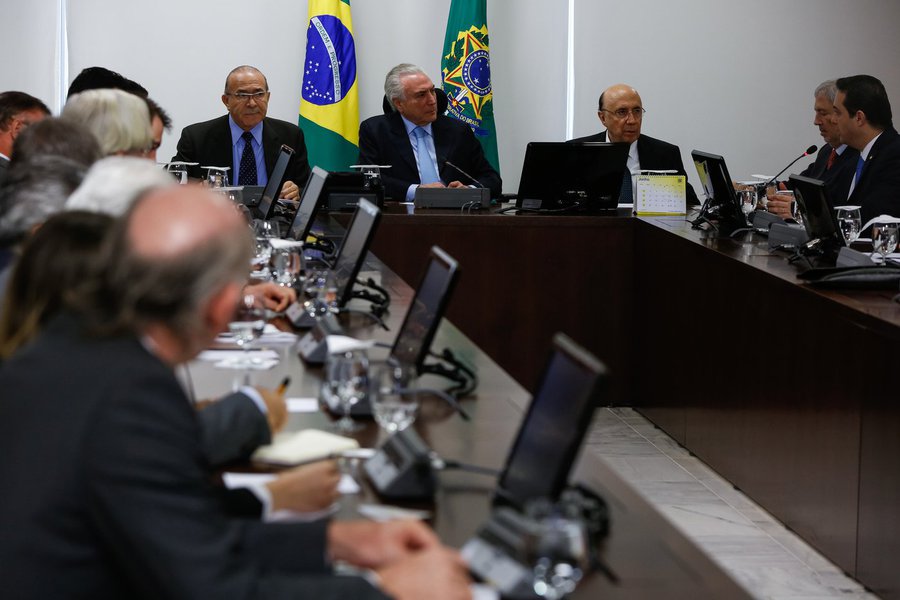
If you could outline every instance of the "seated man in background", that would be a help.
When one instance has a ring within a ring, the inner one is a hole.
[[[104,275],[65,312],[52,320],[35,341],[0,367],[0,453],[20,459],[0,462],[0,478],[18,483],[0,496],[0,577],[10,598],[92,596],[97,597],[220,598],[384,598],[468,598],[466,569],[457,554],[443,548],[426,526],[416,522],[344,522],[270,525],[226,518],[212,492],[193,411],[173,373],[174,366],[192,359],[229,321],[242,292],[251,248],[249,229],[227,201],[192,186],[176,186],[148,194],[114,225],[99,256]],[[376,570],[379,590],[363,578],[329,576],[329,559]]]
[[[177,144],[177,154],[170,160],[200,163],[189,168],[190,177],[205,178],[200,166],[230,167],[232,185],[265,185],[277,159],[281,145],[285,144],[295,150],[288,166],[280,198],[297,199],[310,174],[303,134],[297,125],[266,116],[270,94],[266,78],[257,68],[245,65],[233,69],[226,78],[224,92],[221,99],[230,114],[185,127]]]
[[[61,114],[62,119],[82,124],[92,132],[99,142],[102,154],[106,156],[116,155],[146,157],[150,151],[153,143],[149,108],[146,101],[142,98],[121,90],[106,88],[84,91],[69,98]]]
[[[819,130],[820,134],[826,143],[819,151],[814,162],[807,166],[799,175],[824,180],[833,205],[843,204],[859,155],[858,151],[842,143],[835,117],[834,103],[837,90],[835,80],[828,80],[819,85],[814,92],[814,111],[815,115],[813,123]],[[791,206],[794,198],[789,195],[778,195],[772,188],[767,195],[767,210],[785,219],[792,217]],[[779,189],[787,189],[787,185],[779,184]],[[833,202],[836,197],[839,201]]]
[[[500,196],[502,183],[500,176],[487,160],[480,144],[469,126],[457,120],[438,113],[435,87],[431,80],[420,68],[410,64],[400,64],[390,70],[385,81],[385,94],[393,113],[371,117],[361,123],[359,132],[360,164],[392,165],[381,173],[387,195],[398,201],[412,201],[417,187],[464,187],[475,184],[467,178],[474,177],[478,185],[490,189],[492,199]]]
[[[884,86],[878,79],[869,75],[857,75],[836,80],[837,92],[834,104],[837,124],[841,140],[860,154],[846,197],[846,204],[859,206],[863,225],[873,218],[883,214],[900,217],[900,136],[893,126],[891,106]],[[835,203],[844,199],[835,196]]]
[[[20,133],[31,124],[50,116],[50,112],[46,105],[38,99],[26,93],[15,91],[0,92],[0,185],[5,178],[9,162],[13,154],[13,144]]]
[[[671,170],[686,178],[686,203],[689,207],[700,203],[687,178],[678,146],[641,134],[644,111],[641,98],[636,89],[624,84],[618,84],[608,88],[600,95],[598,103],[598,116],[606,130],[594,135],[570,140],[574,142],[621,142],[631,144],[626,165],[627,172],[623,179],[623,184],[619,202],[627,204],[633,203],[636,192],[636,178],[641,170]]]

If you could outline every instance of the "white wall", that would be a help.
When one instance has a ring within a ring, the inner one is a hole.
[[[900,20],[900,3],[890,0],[757,0],[753,3],[704,0],[640,0],[625,4],[594,0],[575,0],[575,136],[597,132],[596,99],[603,87],[623,80],[639,88],[647,109],[643,131],[681,146],[690,176],[689,151],[696,148],[725,155],[735,178],[758,172],[772,173],[810,144],[822,142],[812,124],[812,88],[827,77],[866,72],[882,78],[896,106],[900,107],[900,42],[893,29]],[[176,131],[165,138],[159,157],[172,156],[181,127],[225,113],[219,98],[227,71],[240,63],[256,64],[267,74],[272,92],[270,115],[290,121],[297,120],[308,3],[296,0],[263,0],[253,3],[230,0],[157,0],[150,5],[118,0],[68,0],[69,78],[86,66],[103,65],[141,82],[173,117]],[[505,192],[516,191],[526,142],[565,139],[567,0],[488,0],[495,108]],[[397,62],[416,62],[437,80],[449,0],[353,0],[362,118],[380,113],[384,73]],[[0,89],[23,89],[53,105],[56,7],[59,0],[4,1],[4,20],[0,28],[0,51],[4,57]]]

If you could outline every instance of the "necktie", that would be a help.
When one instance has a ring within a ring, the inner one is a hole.
[[[865,160],[860,156],[857,163],[855,175],[854,180],[854,188],[858,186],[861,175],[865,164]]]
[[[626,168],[624,172],[620,194],[619,203],[624,203],[626,204],[634,202],[632,178],[630,170]]]
[[[257,179],[256,158],[252,146],[253,136],[249,131],[245,131],[242,135],[244,142],[244,147],[241,158],[239,168],[239,173],[237,185],[257,185]]]
[[[832,148],[832,149],[826,164],[826,170],[830,170],[834,164],[835,161],[838,155],[837,154],[836,149]]]
[[[420,182],[423,184],[441,182],[434,164],[428,151],[428,146],[426,141],[428,133],[421,127],[417,127],[413,130],[416,137],[416,146],[419,165],[420,177]]]

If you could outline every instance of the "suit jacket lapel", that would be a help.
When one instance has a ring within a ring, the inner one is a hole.
[[[267,174],[272,172],[280,150],[280,145],[276,136],[269,123],[269,118],[263,120],[262,143]]]
[[[390,133],[392,140],[392,144],[397,150],[401,159],[405,161],[409,169],[418,176],[418,169],[410,140],[401,117],[398,113],[392,113],[390,120],[389,118],[390,129]]]

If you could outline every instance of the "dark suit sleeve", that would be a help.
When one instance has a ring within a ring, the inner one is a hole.
[[[852,198],[854,202],[861,205],[861,217],[864,224],[873,218],[884,214],[900,217],[900,138],[897,141],[881,151],[877,165],[871,165],[872,169],[870,173],[864,173],[865,185],[860,187],[860,193],[854,192]],[[852,180],[856,170],[853,164],[848,180]]]
[[[213,467],[218,467],[230,462],[245,459],[258,447],[271,441],[271,437],[266,417],[249,397],[241,393],[234,393],[205,407],[198,412],[198,421],[200,426],[202,446],[208,460]]]
[[[107,401],[99,405],[84,443],[84,460],[90,518],[97,538],[110,552],[104,559],[113,561],[131,589],[140,590],[145,598],[292,598],[381,597],[379,592],[360,579],[325,577],[325,524],[264,525],[250,521],[229,520],[223,516],[206,480],[208,471],[199,446],[195,416],[174,379],[136,369],[129,382],[110,392]]]
[[[678,173],[685,176],[686,190],[686,202],[687,206],[696,206],[700,204],[699,200],[690,182],[681,157],[680,151],[676,152],[677,167]]]
[[[398,201],[404,201],[410,185],[419,183],[418,177],[414,180],[401,176],[405,170],[403,165],[396,161],[391,156],[400,154],[396,151],[390,154],[382,149],[381,144],[386,143],[385,137],[388,133],[387,122],[381,118],[372,118],[364,121],[360,124],[359,137],[359,155],[358,164],[373,164],[380,165],[391,164],[393,168],[381,170],[381,178],[385,188],[386,195]]]
[[[502,181],[500,176],[487,159],[480,143],[468,125],[459,123],[455,134],[459,142],[458,150],[454,151],[454,157],[450,161],[461,166],[465,164],[464,170],[473,176],[485,187],[491,190],[491,198],[498,198],[502,191]],[[446,182],[457,180],[465,184],[469,184],[468,178],[461,174],[455,172],[452,167],[445,166],[441,173]]]
[[[294,182],[299,188],[303,189],[307,182],[311,173],[305,140],[302,130],[295,127],[296,131],[290,140],[285,142],[294,149],[294,153],[290,161],[288,168],[288,174],[286,179]]]

